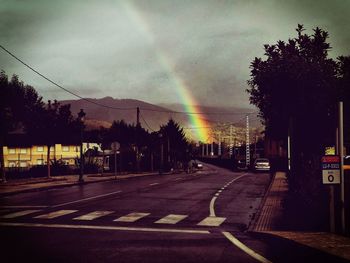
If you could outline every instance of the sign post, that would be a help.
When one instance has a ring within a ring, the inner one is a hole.
[[[340,184],[340,157],[336,155],[332,155],[328,156],[323,156],[322,159],[322,174],[323,184]]]
[[[327,155],[322,157],[322,174],[323,184],[331,185],[330,186],[330,230],[333,234],[335,231],[335,217],[334,196],[334,185],[336,184],[340,184],[340,157],[337,155]]]
[[[120,143],[118,142],[113,142],[112,141],[111,148],[114,153],[114,171],[115,179],[117,179],[117,153],[120,148]]]

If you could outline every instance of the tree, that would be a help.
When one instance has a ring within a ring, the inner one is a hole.
[[[46,106],[33,113],[29,121],[25,122],[25,129],[28,134],[34,142],[41,143],[47,146],[47,176],[51,178],[51,169],[50,167],[51,163],[50,150],[53,145],[58,142],[65,143],[79,142],[78,135],[82,124],[76,119],[72,115],[70,109],[70,104],[62,105],[55,100],[52,104],[50,100],[49,100]]]
[[[178,123],[177,123],[171,118],[166,125],[161,126],[160,131],[159,131],[162,135],[168,159],[167,161],[174,164],[178,161],[185,161],[188,157],[189,148],[189,144],[186,138],[183,130]]]
[[[344,141],[345,147],[350,150],[350,135],[349,137],[350,131],[350,56],[340,56],[338,59],[338,64],[339,70],[338,74],[339,82],[339,99],[343,101],[344,103],[344,135],[345,133]]]
[[[336,122],[337,102],[340,93],[338,87],[339,63],[328,57],[328,52],[331,48],[327,41],[328,33],[318,27],[314,29],[312,35],[305,34],[303,25],[297,25],[297,37],[290,39],[286,42],[278,41],[276,45],[264,45],[266,59],[255,58],[251,65],[251,77],[248,83],[250,87],[247,91],[250,95],[250,102],[259,108],[261,117],[266,127],[266,136],[286,142],[288,133],[291,138],[291,172],[289,178],[290,190],[295,192],[295,197],[301,200],[299,204],[308,206],[310,208],[319,206],[325,202],[325,193],[320,186],[321,165],[320,160],[324,152],[324,147],[334,143]],[[309,212],[314,210],[306,208]]]
[[[294,139],[294,146],[301,155],[308,155],[308,159],[314,154],[321,154],[329,139],[335,133],[327,127],[333,128],[336,110],[337,94],[336,88],[337,74],[337,64],[333,59],[327,58],[330,45],[327,41],[328,33],[317,27],[311,36],[304,33],[303,25],[298,25],[296,38],[287,40],[289,42],[278,41],[276,45],[265,45],[265,53],[267,59],[256,58],[251,64],[251,78],[248,82],[251,88],[247,90],[250,95],[250,102],[258,107],[262,118],[266,126],[266,131],[269,136],[279,139],[286,139],[289,128],[293,127]]]
[[[19,81],[18,76],[13,75],[10,81],[5,72],[1,70],[0,75],[0,87],[1,91],[0,102],[0,143],[1,177],[4,183],[6,180],[4,165],[3,147],[5,144],[8,133],[18,130],[23,130],[23,127],[31,121],[32,117],[43,109],[43,104],[42,99],[35,90],[34,88]]]

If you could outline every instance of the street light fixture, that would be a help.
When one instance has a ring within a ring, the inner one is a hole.
[[[78,114],[78,119],[80,123],[80,165],[79,180],[77,180],[81,183],[85,182],[84,181],[83,179],[84,171],[84,164],[83,147],[83,140],[84,122],[86,113],[82,110],[84,109],[80,109],[80,111]]]

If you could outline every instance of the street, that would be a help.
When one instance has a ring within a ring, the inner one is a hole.
[[[34,260],[38,262],[297,262],[307,262],[311,261],[324,262],[342,262],[340,259],[280,238],[247,231],[258,211],[270,181],[270,175],[266,173],[234,172],[206,164],[203,169],[191,174],[178,174],[156,175],[67,187],[7,196],[0,199],[0,232],[2,247],[2,262],[21,262],[25,260]]]

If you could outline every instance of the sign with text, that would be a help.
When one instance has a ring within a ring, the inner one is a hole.
[[[340,157],[336,155],[331,155],[327,156],[323,156],[322,159],[322,174],[323,184],[340,184]]]

